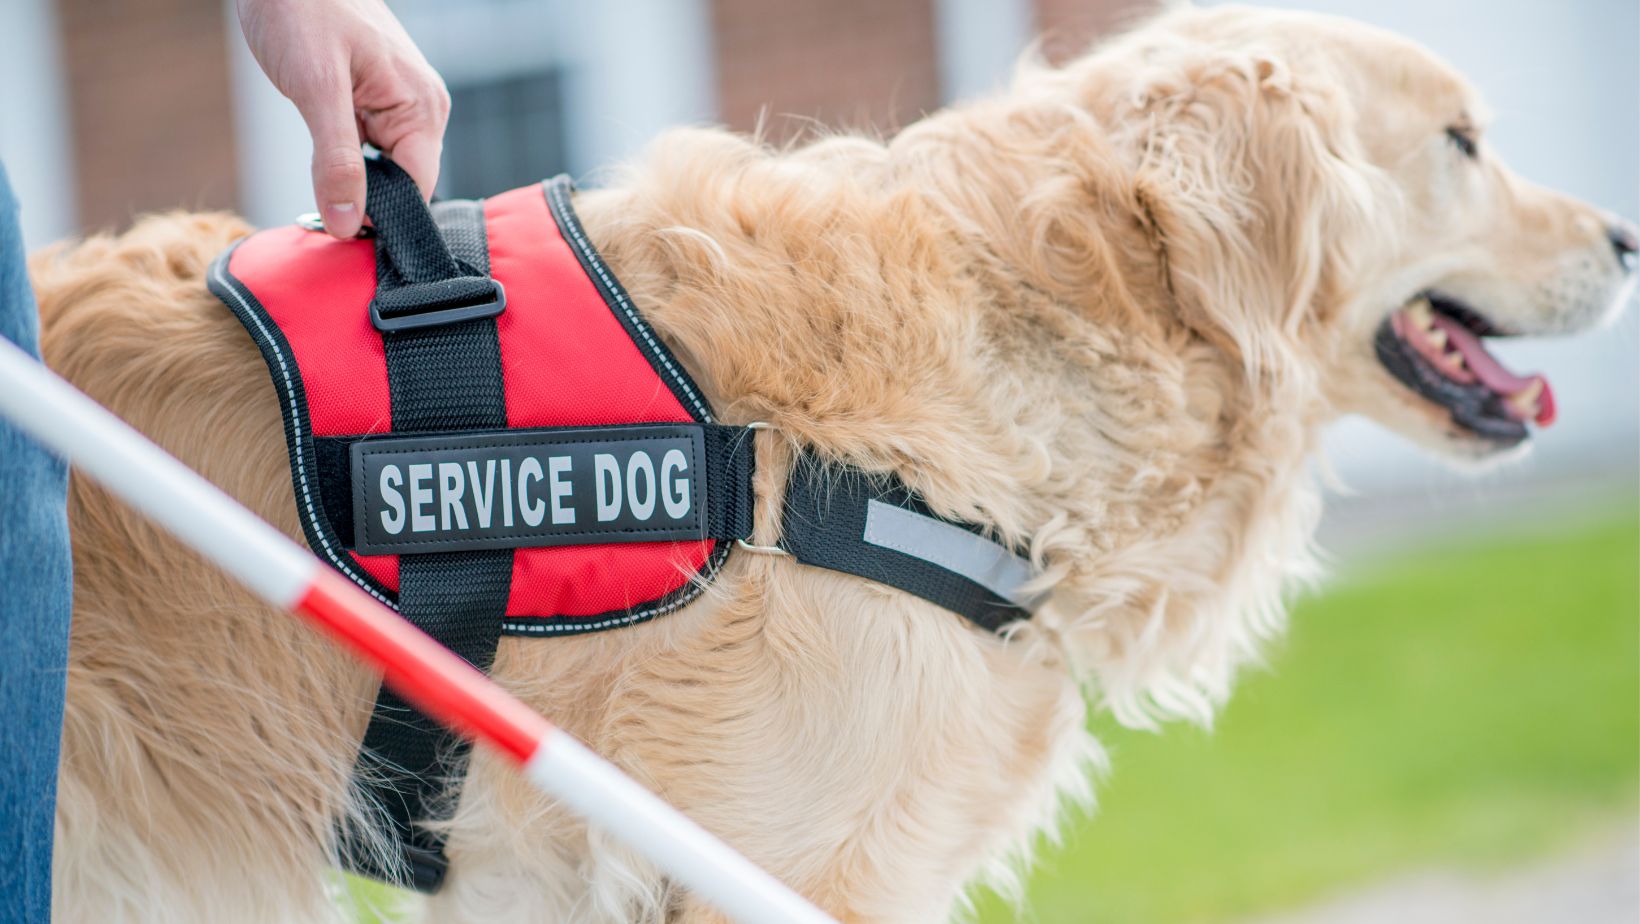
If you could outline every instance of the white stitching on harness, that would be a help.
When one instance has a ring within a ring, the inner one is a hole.
[[[607,290],[614,295],[622,311],[672,377],[687,395],[701,421],[712,423],[714,418],[686,379],[672,363],[667,350],[656,342],[647,324],[630,304],[619,285],[615,282],[596,251],[584,235],[578,221],[574,217],[565,191],[567,183],[555,182],[549,185],[549,193],[563,212],[573,220],[565,222],[574,237],[572,242],[599,274]]]
[[[360,587],[385,605],[396,609],[388,599],[376,591],[361,577],[332,549],[323,529],[319,526],[306,472],[305,459],[302,451],[301,416],[289,370],[287,360],[276,339],[271,336],[258,313],[250,308],[238,283],[223,273],[221,268],[229,256],[225,255],[211,266],[212,277],[236,299],[244,317],[249,317],[255,323],[263,343],[268,344],[278,361],[279,369],[284,381],[284,395],[291,409],[290,419],[293,430],[292,448],[297,465],[297,476],[309,521],[315,525],[314,533],[318,536],[324,553],[333,564],[356,582]]]

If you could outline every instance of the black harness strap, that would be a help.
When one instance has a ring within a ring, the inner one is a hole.
[[[394,432],[422,433],[507,427],[496,316],[505,304],[499,285],[489,278],[482,204],[462,201],[436,205],[437,222],[407,174],[388,160],[368,159],[367,213],[375,223],[378,287],[370,312],[384,339]],[[445,731],[383,686],[366,731],[356,773],[357,781],[402,852],[383,863],[361,832],[343,831],[342,857],[352,871],[429,893],[440,888],[448,867],[442,834],[427,830],[423,822],[448,818],[455,807],[450,785],[463,775],[470,745]],[[491,667],[509,595],[513,553],[509,548],[401,555],[399,609],[403,616],[482,671]]]

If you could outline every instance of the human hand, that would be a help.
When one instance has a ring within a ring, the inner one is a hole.
[[[426,197],[434,190],[450,104],[446,87],[381,0],[236,0],[240,24],[252,53],[275,87],[296,105],[313,137],[312,174],[316,198],[326,231],[338,238],[352,238],[362,225],[366,186],[361,141],[373,143],[408,172]]]

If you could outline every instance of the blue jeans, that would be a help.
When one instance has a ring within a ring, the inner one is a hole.
[[[65,688],[71,599],[71,564],[66,509],[67,470],[65,464],[0,420],[0,923],[49,921],[55,794]],[[38,354],[38,316],[26,272],[16,201],[0,164],[0,335]]]

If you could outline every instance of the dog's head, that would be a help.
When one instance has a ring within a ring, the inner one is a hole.
[[[1156,241],[1170,288],[1185,321],[1239,356],[1253,377],[1293,380],[1321,400],[1322,415],[1360,412],[1445,455],[1469,459],[1499,456],[1527,441],[1530,426],[1553,421],[1553,395],[1545,377],[1509,371],[1485,349],[1486,338],[1562,334],[1587,329],[1613,318],[1633,288],[1637,242],[1635,228],[1596,208],[1530,184],[1511,172],[1486,142],[1486,106],[1456,71],[1416,44],[1373,27],[1315,15],[1229,8],[1172,13],[1065,70],[1083,105],[1114,133],[1136,170],[1136,200]]]
[[[1240,664],[1281,624],[1283,588],[1308,574],[1306,550],[1318,510],[1303,459],[1321,424],[1344,413],[1362,413],[1453,459],[1494,459],[1525,443],[1531,427],[1553,419],[1552,395],[1543,379],[1507,371],[1483,346],[1489,336],[1573,333],[1610,319],[1633,285],[1635,231],[1609,214],[1519,180],[1487,145],[1485,107],[1460,75],[1415,43],[1359,23],[1310,14],[1218,7],[1171,11],[1059,68],[1024,67],[997,121],[953,122],[981,140],[953,178],[988,170],[981,182],[944,181],[943,191],[1009,249],[1002,256],[1034,290],[1084,311],[1157,375],[1135,381],[1179,384],[1146,392],[1109,376],[1092,390],[1097,432],[1124,435],[1081,453],[1102,458],[1131,453],[1091,495],[1104,505],[1127,484],[1177,484],[1166,505],[1138,495],[1133,519],[1167,543],[1078,546],[1070,528],[1066,555],[1084,562],[1055,588],[1071,649],[1125,721],[1149,713],[1206,717]],[[1107,535],[1125,522],[1091,505],[1082,514]],[[970,187],[1005,190],[968,206]],[[1158,393],[1168,400],[1158,406],[1133,399]],[[1182,461],[1169,473],[1161,447]]]

